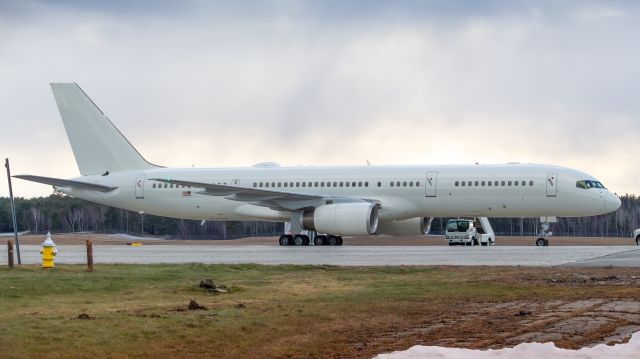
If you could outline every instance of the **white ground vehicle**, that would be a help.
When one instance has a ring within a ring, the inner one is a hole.
[[[450,246],[457,245],[483,245],[483,246],[495,244],[495,236],[487,217],[481,217],[477,219],[450,219],[447,223],[445,236]]]
[[[634,236],[637,245],[640,246],[640,229],[636,229],[633,233],[633,238]]]

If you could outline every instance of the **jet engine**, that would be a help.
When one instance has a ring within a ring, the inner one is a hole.
[[[377,234],[381,234],[393,236],[410,236],[425,235],[429,232],[432,220],[432,217],[417,217],[404,220],[400,220],[388,222],[382,222],[378,225]]]
[[[328,234],[341,235],[370,235],[375,233],[378,225],[378,205],[370,203],[339,203],[337,204],[329,204],[320,206],[308,211],[305,211],[302,218],[302,225],[304,229]]]

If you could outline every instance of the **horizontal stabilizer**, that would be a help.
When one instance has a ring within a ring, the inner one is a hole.
[[[89,190],[104,192],[109,192],[117,188],[103,185],[71,180],[29,175],[15,175],[13,177],[25,180],[46,184],[58,187],[73,187],[73,188]]]

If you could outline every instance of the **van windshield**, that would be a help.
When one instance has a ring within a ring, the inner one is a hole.
[[[450,232],[466,232],[469,228],[469,223],[468,221],[464,221],[450,220],[447,224],[447,231]]]

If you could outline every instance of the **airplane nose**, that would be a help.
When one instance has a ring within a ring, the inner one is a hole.
[[[618,196],[614,194],[609,192],[605,200],[605,208],[608,212],[612,212],[617,210],[621,205],[621,201],[619,197]]]

